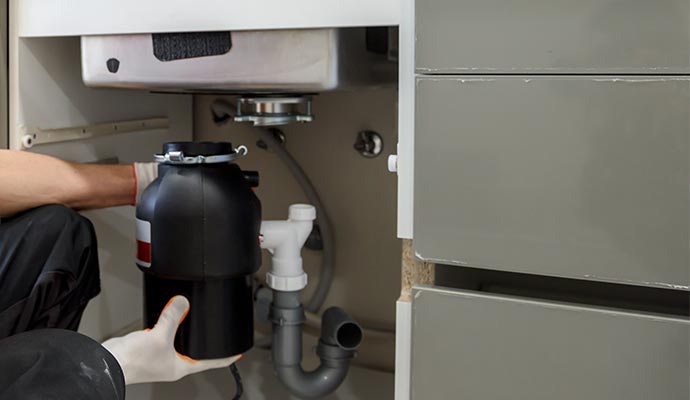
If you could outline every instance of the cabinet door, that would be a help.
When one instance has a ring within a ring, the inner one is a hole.
[[[416,288],[413,296],[412,361],[412,398],[420,400],[449,399],[478,400],[583,400],[648,400],[652,399],[687,400],[690,395],[688,383],[690,349],[689,345],[690,323],[687,319],[633,313],[555,303],[542,302],[520,298],[434,288]]]
[[[690,118],[689,77],[553,77],[418,77],[415,146],[414,231],[416,253],[422,259],[440,263],[526,273],[683,289],[688,290],[690,257]]]
[[[418,71],[436,73],[602,73],[632,73],[636,74],[685,73],[690,72],[690,3],[686,0],[554,0],[544,1],[522,0],[417,0],[416,5],[416,55]]]

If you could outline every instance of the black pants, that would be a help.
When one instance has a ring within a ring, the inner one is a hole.
[[[77,329],[83,312],[89,300],[99,293],[100,287],[96,237],[91,222],[68,208],[53,205],[38,208],[1,221],[0,230],[0,400],[42,400],[47,398],[65,400],[125,400],[125,386],[123,372],[114,356],[98,343],[83,335],[70,331]]]
[[[76,330],[88,301],[100,293],[100,283],[96,236],[91,222],[71,209],[55,204],[34,209],[3,220],[0,224],[0,339],[23,332],[43,328],[56,328]]]

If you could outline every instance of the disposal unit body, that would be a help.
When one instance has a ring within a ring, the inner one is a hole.
[[[261,220],[261,204],[251,189],[252,185],[238,166],[230,161],[241,155],[228,143],[183,143],[165,143],[159,167],[159,176],[145,191],[137,208],[137,264],[144,273],[144,318],[146,327],[152,327],[168,301],[175,295],[185,295],[189,300],[192,307],[178,330],[175,344],[177,351],[194,359],[205,359],[225,357],[245,352],[253,346],[253,320],[252,275],[258,271],[261,259],[259,239]]]

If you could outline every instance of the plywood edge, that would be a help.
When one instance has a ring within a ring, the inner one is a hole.
[[[434,275],[435,264],[422,261],[416,258],[413,245],[413,241],[405,238],[402,242],[402,269],[401,274],[402,280],[400,301],[410,302],[412,298],[412,286],[422,284],[432,285],[434,282],[435,273]]]

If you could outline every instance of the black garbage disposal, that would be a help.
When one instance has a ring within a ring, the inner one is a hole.
[[[144,274],[144,318],[146,327],[152,327],[170,298],[176,295],[185,295],[189,300],[192,307],[179,329],[175,341],[176,351],[195,359],[221,358],[245,352],[253,346],[253,320],[252,275],[258,271],[260,264],[260,244],[261,205],[251,188],[257,185],[257,174],[243,171],[232,161],[243,154],[234,149],[230,143],[217,142],[174,142],[163,145],[163,154],[156,156],[159,166],[159,176],[145,191],[136,209],[137,227],[137,264]]]

